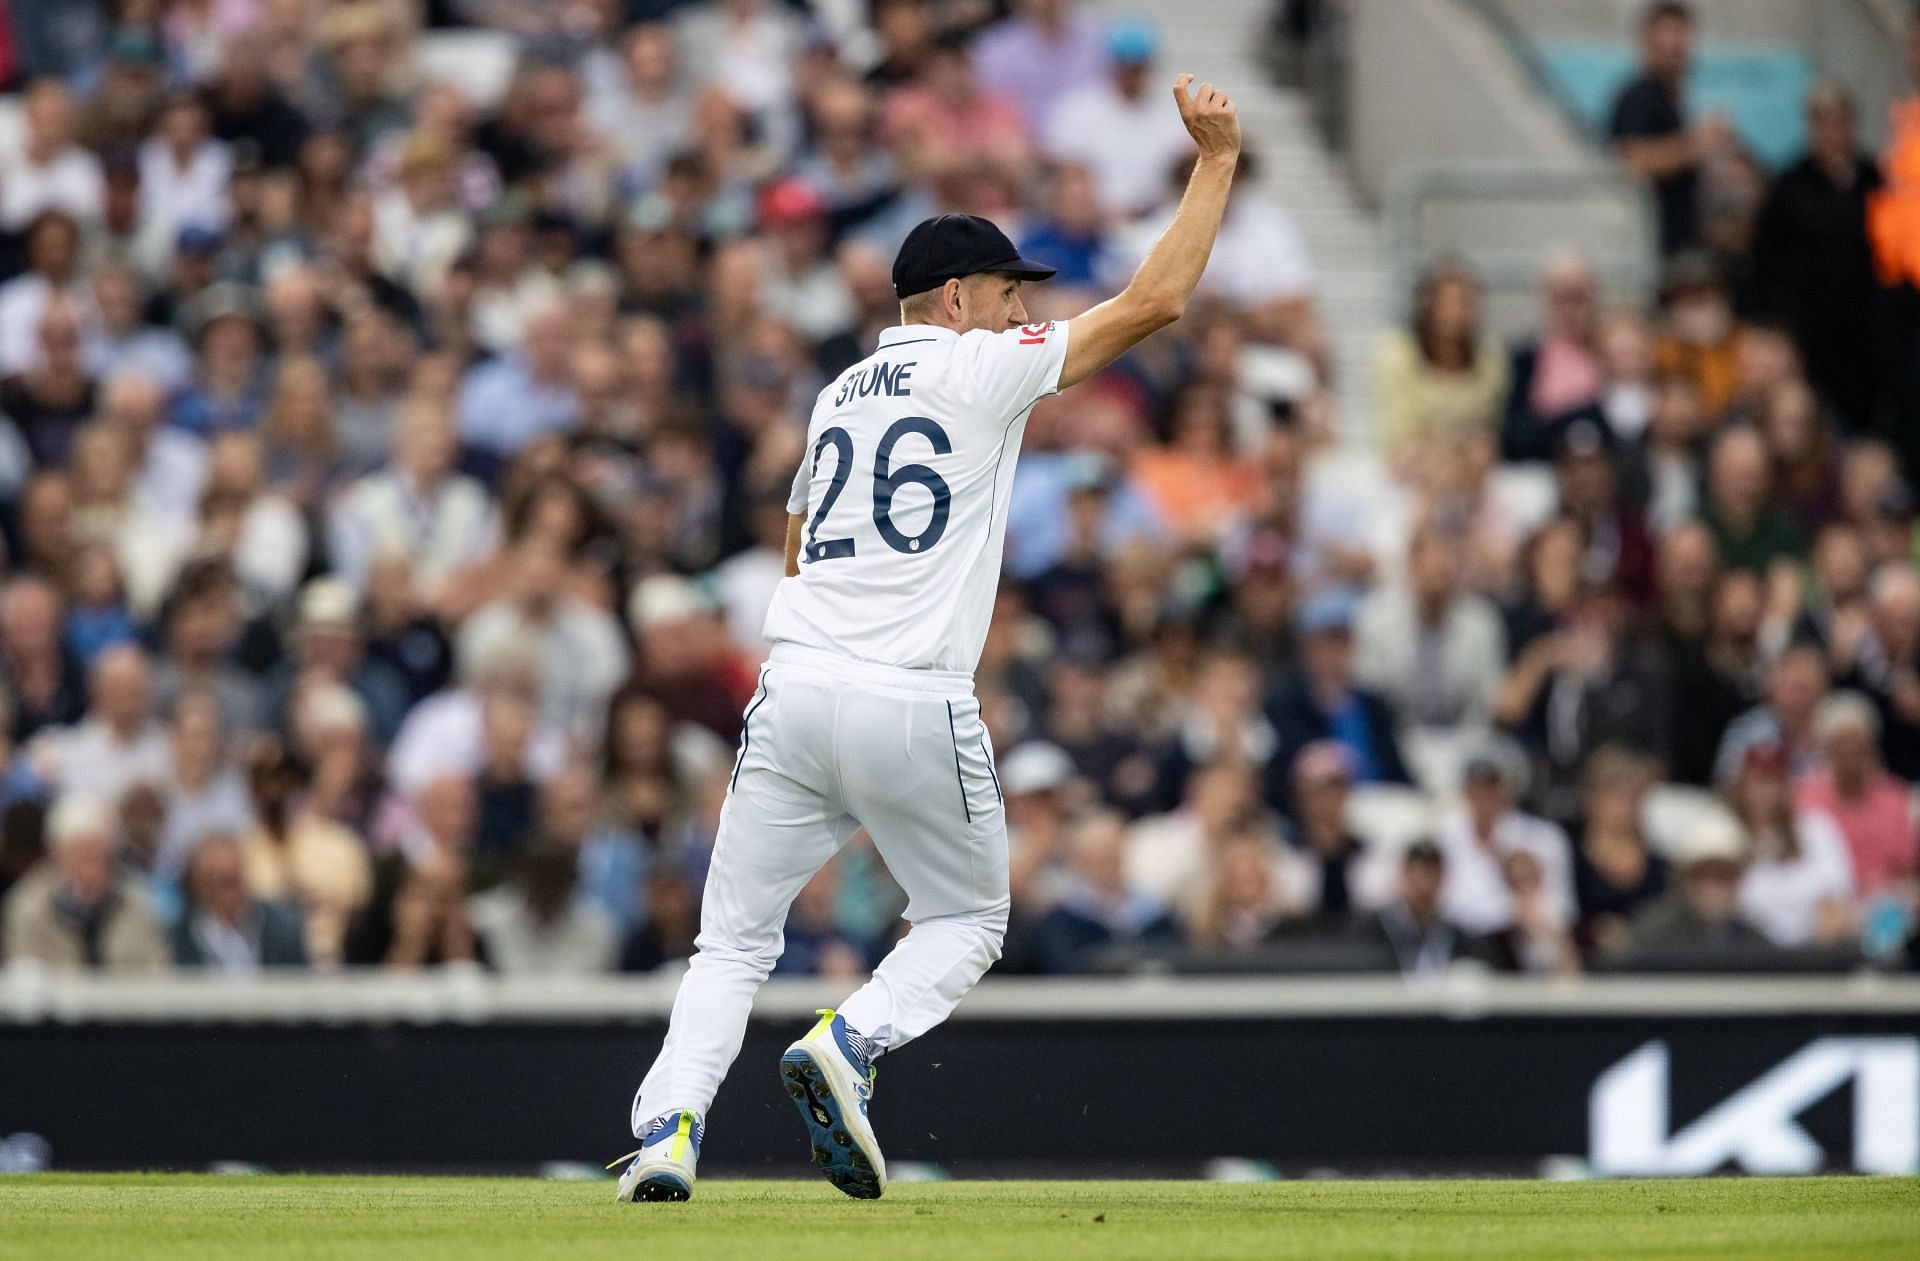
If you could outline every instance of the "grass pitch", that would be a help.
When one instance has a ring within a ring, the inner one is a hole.
[[[1167,1182],[972,1182],[896,1185],[878,1202],[851,1202],[821,1182],[703,1182],[691,1204],[613,1204],[612,1185],[494,1179],[131,1175],[43,1175],[0,1179],[0,1259],[189,1258],[415,1258],[685,1258],[689,1261],[776,1261],[788,1257],[979,1261],[1035,1257],[1051,1261],[1199,1258],[1590,1258],[1911,1258],[1920,1256],[1920,1179],[1743,1179],[1648,1182],[1307,1182],[1229,1185]]]

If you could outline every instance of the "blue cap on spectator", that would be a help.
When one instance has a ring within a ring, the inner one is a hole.
[[[216,228],[205,224],[189,223],[179,228],[175,242],[177,253],[198,255],[210,255],[218,252],[223,242],[222,233]]]
[[[1312,595],[1300,605],[1296,617],[1297,629],[1304,634],[1315,634],[1331,632],[1346,632],[1352,629],[1356,613],[1356,601],[1349,592],[1342,590],[1327,590]]]
[[[1156,54],[1158,42],[1157,31],[1153,25],[1143,20],[1130,19],[1121,21],[1111,28],[1108,38],[1109,55],[1115,62],[1128,65],[1138,65],[1151,62]]]

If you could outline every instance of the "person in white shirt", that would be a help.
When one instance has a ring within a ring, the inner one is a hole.
[[[881,333],[874,354],[840,373],[817,397],[788,504],[787,576],[777,587],[764,635],[774,646],[746,715],[702,904],[702,926],[662,1049],[636,1095],[629,1119],[642,1145],[617,1185],[620,1200],[685,1200],[691,1193],[703,1120],[742,1041],[754,996],[782,952],[781,928],[798,893],[863,825],[908,899],[909,930],[861,989],[782,1056],[782,1076],[806,1123],[822,1174],[846,1195],[873,1199],[885,1189],[885,1163],[866,1116],[874,1057],[937,1026],[1000,955],[1011,896],[1006,813],[973,681],[996,600],[1013,477],[1027,418],[1038,401],[1082,381],[1185,312],[1218,232],[1241,143],[1234,108],[1223,93],[1183,75],[1174,86],[1177,108],[1200,153],[1183,204],[1129,283],[1113,298],[1068,323],[1029,320],[1020,286],[1054,270],[1021,257],[1003,231],[983,218],[955,213],[926,220],[909,232],[892,269],[902,323]]]
[[[459,659],[480,658],[493,644],[522,638],[536,645],[540,657],[539,710],[541,720],[586,744],[596,737],[604,726],[607,700],[629,671],[629,659],[623,634],[612,615],[563,590],[567,564],[561,550],[545,539],[531,536],[512,549],[502,596],[478,609],[461,628],[457,643]]]
[[[1193,153],[1194,145],[1178,118],[1169,114],[1150,81],[1158,34],[1149,23],[1134,21],[1118,25],[1108,37],[1112,69],[1108,79],[1071,92],[1055,106],[1039,146],[1051,159],[1088,166],[1095,177],[1102,206],[1110,214],[1124,220],[1137,217],[1154,208],[1164,196],[1169,174],[1176,164]]]
[[[100,398],[100,419],[120,436],[132,474],[131,498],[141,510],[170,522],[185,523],[195,519],[208,473],[207,443],[182,429],[165,425],[166,393],[161,383],[135,370],[114,374],[103,383]]]
[[[146,652],[134,644],[122,644],[103,649],[95,659],[89,678],[90,706],[83,720],[74,726],[50,731],[37,738],[29,751],[32,766],[43,781],[64,790],[80,791],[114,804],[134,786],[162,787],[171,780],[171,751],[166,731],[154,718],[152,681]]]
[[[1861,916],[1851,857],[1845,839],[1831,815],[1819,810],[1795,811],[1787,750],[1776,742],[1750,746],[1728,791],[1730,804],[1748,839],[1749,856],[1740,878],[1737,906],[1746,919],[1778,947],[1799,947],[1848,941],[1859,933]]]
[[[587,116],[614,151],[626,183],[636,189],[652,189],[664,173],[668,158],[690,145],[693,138],[693,94],[682,85],[678,51],[671,25],[663,22],[642,22],[632,27],[624,37],[621,74],[616,81],[590,85]]]
[[[0,286],[0,375],[25,373],[44,366],[46,353],[42,343],[42,329],[48,310],[57,304],[71,316],[78,328],[83,354],[90,361],[98,339],[99,316],[90,286],[80,267],[80,232],[76,220],[63,209],[47,209],[33,219],[25,232],[26,271]]]
[[[486,490],[476,481],[453,471],[457,444],[451,419],[434,407],[419,404],[408,409],[395,427],[393,465],[348,486],[335,503],[329,523],[330,552],[335,574],[362,591],[373,559],[384,552],[399,552],[409,556],[420,596],[432,600],[449,575],[487,555],[496,534],[495,515]]]
[[[1472,935],[1487,935],[1515,926],[1515,904],[1502,866],[1512,853],[1527,852],[1538,861],[1544,915],[1555,928],[1571,929],[1576,917],[1570,842],[1565,832],[1552,822],[1523,812],[1515,805],[1523,769],[1522,753],[1507,739],[1492,736],[1466,761],[1463,802],[1443,818],[1434,838],[1446,861],[1441,905],[1445,917]]]
[[[437,779],[448,776],[473,778],[483,767],[489,710],[532,707],[537,696],[540,663],[537,645],[522,637],[486,643],[461,663],[462,684],[426,698],[408,712],[388,755],[387,772],[392,787],[403,797],[412,798]],[[543,783],[564,770],[570,753],[564,732],[536,721],[525,736],[521,763],[528,779]]]
[[[1416,530],[1409,544],[1407,581],[1378,588],[1363,602],[1357,622],[1355,675],[1360,683],[1388,699],[1402,719],[1413,727],[1451,731],[1485,726],[1506,671],[1505,631],[1493,603],[1464,589],[1462,570],[1466,540],[1427,525]]]
[[[0,180],[0,231],[19,232],[38,215],[50,210],[62,211],[84,225],[98,222],[104,209],[104,179],[99,158],[74,142],[72,94],[64,80],[50,76],[33,80],[22,94],[23,133],[18,149],[6,154],[0,165],[5,177]]]
[[[183,93],[172,97],[162,108],[154,133],[140,148],[138,162],[142,222],[153,225],[164,240],[173,241],[181,228],[192,227],[217,232],[225,229],[231,212],[227,190],[232,165],[227,145],[211,137],[209,118],[204,104],[194,95]]]

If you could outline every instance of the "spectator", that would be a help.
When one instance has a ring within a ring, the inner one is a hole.
[[[1637,749],[1665,764],[1669,760],[1671,723],[1667,663],[1649,644],[1630,633],[1627,609],[1617,590],[1609,584],[1588,584],[1579,591],[1563,629],[1538,639],[1517,658],[1502,685],[1493,708],[1496,721],[1519,734],[1542,772],[1535,796],[1542,813],[1564,824],[1576,817],[1579,770],[1594,751],[1610,743]]]
[[[619,80],[603,83],[589,95],[588,116],[615,147],[623,182],[635,189],[652,189],[662,180],[668,157],[689,147],[694,139],[694,112],[689,94],[685,90],[673,28],[664,22],[642,22],[631,27],[624,36]]]
[[[1285,898],[1276,875],[1276,843],[1268,827],[1256,820],[1246,820],[1235,826],[1212,855],[1210,873],[1202,898],[1187,916],[1187,936],[1197,948],[1220,952],[1243,952],[1259,947],[1270,939],[1284,916]]]
[[[1548,889],[1538,857],[1525,850],[1509,853],[1499,865],[1513,910],[1512,924],[1473,944],[1472,952],[1487,959],[1498,970],[1511,973],[1559,976],[1576,975],[1580,969],[1579,954],[1567,925],[1556,918],[1553,898]]]
[[[1596,751],[1584,771],[1585,798],[1579,845],[1572,855],[1579,938],[1588,949],[1606,952],[1619,948],[1626,939],[1628,924],[1642,906],[1659,898],[1667,888],[1670,873],[1665,859],[1650,849],[1642,822],[1643,802],[1654,770],[1641,758],[1615,745]]]
[[[67,348],[63,340],[58,347],[46,344],[43,328],[50,309],[60,307],[72,320],[79,336],[77,347],[89,363],[97,353],[99,309],[83,268],[81,229],[75,215],[52,207],[38,213],[22,226],[26,270],[0,286],[0,374],[29,376],[46,367],[49,355]],[[0,190],[0,202],[7,194]]]
[[[1504,630],[1492,603],[1461,588],[1461,540],[1430,527],[1416,529],[1410,542],[1406,583],[1378,588],[1361,607],[1357,621],[1355,678],[1386,700],[1409,727],[1453,731],[1486,725],[1502,681],[1506,654]]]
[[[1772,949],[1766,938],[1746,920],[1740,908],[1740,891],[1746,856],[1746,841],[1740,826],[1733,818],[1714,813],[1700,820],[1685,835],[1674,858],[1678,878],[1666,896],[1642,910],[1631,923],[1626,944],[1614,958],[1620,968],[1682,968],[1690,970],[1711,970],[1765,955]]]
[[[506,593],[468,617],[456,648],[461,660],[485,658],[497,644],[527,644],[539,658],[539,716],[542,724],[584,740],[603,721],[607,700],[628,671],[628,655],[619,628],[610,615],[562,589],[564,574],[562,554],[543,540],[532,537],[514,549]]]
[[[77,431],[95,409],[96,385],[86,367],[79,315],[71,304],[55,296],[44,303],[33,331],[33,350],[26,355],[30,365],[20,372],[0,378],[0,414],[16,428],[35,464],[59,469],[68,463]]]
[[[165,650],[152,671],[156,709],[170,713],[184,692],[201,690],[216,697],[222,729],[244,739],[261,730],[264,724],[261,689],[257,678],[230,663],[242,627],[237,602],[237,584],[230,568],[220,560],[195,563],[180,576],[162,618],[166,629]]]
[[[343,960],[348,923],[370,897],[370,864],[362,841],[343,826],[310,810],[300,798],[308,784],[307,773],[273,742],[266,740],[252,750],[247,768],[249,788],[257,813],[257,825],[242,841],[247,886],[253,897],[262,901],[289,903],[298,908],[302,919],[306,957],[316,966],[336,965]]]
[[[513,878],[507,883],[474,897],[469,915],[489,966],[505,975],[566,975],[611,971],[616,960],[620,940],[614,921],[595,904],[575,898],[578,853],[559,842],[543,842],[527,848],[515,859]]]
[[[297,915],[277,903],[255,900],[249,893],[241,844],[229,835],[215,833],[200,840],[187,861],[184,877],[187,892],[186,912],[172,930],[172,960],[179,967],[233,975],[253,974],[263,969],[306,967],[304,931]]]
[[[282,738],[292,734],[295,694],[304,681],[318,677],[349,687],[363,705],[374,742],[384,747],[393,741],[409,708],[415,700],[405,680],[391,663],[368,654],[362,627],[361,599],[349,585],[336,578],[315,578],[300,591],[297,618],[290,637],[291,652],[262,683],[262,706],[268,719]]]
[[[579,420],[579,397],[571,374],[571,344],[566,312],[557,305],[542,302],[526,314],[521,347],[471,370],[462,383],[457,410],[460,433],[463,441],[494,461],[505,461],[541,435],[571,430]]]
[[[21,93],[21,115],[24,126],[17,152],[8,154],[8,179],[0,194],[0,230],[19,232],[44,211],[57,210],[82,223],[96,222],[104,210],[104,182],[100,159],[75,142],[74,105],[69,85],[59,78],[43,77],[32,80]]]
[[[1068,840],[1068,868],[1057,902],[1035,928],[1041,971],[1058,974],[1084,971],[1088,953],[1120,943],[1178,943],[1179,928],[1160,901],[1129,886],[1125,879],[1125,823],[1121,815],[1096,812],[1077,821]]]
[[[1910,890],[1920,865],[1920,840],[1916,836],[1910,787],[1883,769],[1878,755],[1879,719],[1870,701],[1857,692],[1835,692],[1820,703],[1812,725],[1822,756],[1821,764],[1801,777],[1794,797],[1799,811],[1823,811],[1834,820],[1850,852],[1856,884],[1862,895],[1870,898]]]
[[[1249,516],[1261,494],[1259,474],[1250,461],[1236,457],[1225,398],[1206,386],[1189,386],[1174,402],[1167,445],[1147,448],[1137,456],[1131,469],[1133,482],[1146,494],[1158,517],[1181,539],[1203,545],[1221,537],[1231,525]]]
[[[1361,930],[1362,940],[1383,944],[1389,967],[1410,978],[1440,975],[1450,969],[1454,961],[1468,953],[1468,935],[1444,916],[1442,893],[1447,875],[1447,863],[1442,850],[1430,841],[1420,841],[1408,847],[1401,858],[1397,896],[1364,922]]]
[[[1806,104],[1808,151],[1777,178],[1761,213],[1752,253],[1769,310],[1785,321],[1805,356],[1809,381],[1834,402],[1850,431],[1859,432],[1874,423],[1881,375],[1874,351],[1885,342],[1883,299],[1867,228],[1867,208],[1884,184],[1877,163],[1865,153],[1858,139],[1855,104],[1843,87],[1825,83],[1809,93]]]
[[[1159,34],[1151,24],[1135,21],[1116,25],[1109,33],[1107,47],[1112,69],[1106,79],[1061,95],[1041,138],[1042,149],[1056,161],[1085,164],[1095,179],[1099,204],[1109,213],[1125,221],[1151,210],[1163,195],[1167,172],[1193,151],[1193,145],[1174,113],[1165,108],[1160,84],[1153,72]]]
[[[1416,469],[1422,452],[1459,443],[1474,433],[1494,433],[1508,385],[1507,359],[1482,328],[1480,281],[1461,263],[1447,263],[1425,274],[1415,292],[1410,329],[1389,335],[1375,359],[1376,388],[1389,458],[1404,471]]]
[[[1353,773],[1357,783],[1409,783],[1409,777],[1399,749],[1396,714],[1384,699],[1358,686],[1353,678],[1353,626],[1356,610],[1350,597],[1335,591],[1313,596],[1302,604],[1295,623],[1301,644],[1299,673],[1279,686],[1268,701],[1267,712],[1279,738],[1279,748],[1270,765],[1287,773],[1300,750],[1317,739],[1333,738],[1353,756]]]
[[[139,181],[142,216],[169,240],[185,227],[217,232],[226,228],[230,213],[227,191],[232,165],[228,147],[211,136],[211,122],[205,105],[193,94],[180,91],[163,101],[153,135],[139,147]]]
[[[45,729],[60,728],[80,721],[85,712],[85,671],[60,634],[63,609],[60,595],[53,585],[29,573],[12,579],[0,588],[0,677],[4,677],[11,696],[11,741],[22,744]]]
[[[1306,240],[1292,217],[1274,200],[1255,195],[1259,172],[1256,158],[1243,151],[1238,160],[1228,206],[1200,285],[1200,294],[1241,313],[1250,333],[1261,341],[1289,348],[1324,376],[1328,365],[1312,297],[1316,278]],[[1120,235],[1103,276],[1111,288],[1118,288],[1167,224],[1190,175],[1192,158],[1177,164],[1160,207]]]
[[[1749,837],[1750,854],[1740,882],[1739,904],[1742,914],[1774,944],[1784,947],[1840,942],[1856,938],[1861,926],[1851,857],[1846,842],[1831,816],[1817,810],[1795,812],[1787,751],[1781,746],[1760,745],[1747,749],[1739,775],[1730,788],[1732,810]]]
[[[1578,521],[1584,529],[1585,548],[1578,572],[1591,583],[1612,582],[1626,598],[1637,604],[1649,600],[1654,592],[1655,546],[1644,517],[1625,499],[1608,431],[1590,418],[1576,418],[1562,429],[1554,466],[1559,512]]]
[[[1590,412],[1601,404],[1604,381],[1597,278],[1586,258],[1574,253],[1562,253],[1550,258],[1542,270],[1540,285],[1542,305],[1541,337],[1513,351],[1510,374],[1511,381],[1501,433],[1501,455],[1508,461],[1541,460],[1551,456],[1559,426],[1573,414]]]
[[[1445,857],[1446,876],[1440,903],[1447,919],[1470,934],[1487,935],[1515,925],[1515,908],[1502,865],[1514,853],[1528,853],[1537,861],[1544,885],[1545,914],[1559,929],[1571,931],[1576,913],[1571,846],[1564,831],[1553,823],[1520,810],[1517,803],[1525,770],[1520,751],[1504,739],[1492,738],[1466,760],[1462,804],[1446,814],[1433,839]]]
[[[1718,416],[1733,402],[1739,382],[1738,350],[1741,330],[1736,320],[1730,292],[1714,258],[1701,250],[1687,250],[1668,259],[1661,276],[1662,327],[1655,344],[1655,368],[1660,374],[1681,376],[1693,384],[1708,415]]]
[[[1823,656],[1813,643],[1796,643],[1784,649],[1768,670],[1764,702],[1744,712],[1727,727],[1714,759],[1714,781],[1729,784],[1742,766],[1747,749],[1758,745],[1780,744],[1786,748],[1795,774],[1811,769],[1818,760],[1816,720],[1819,707],[1828,693],[1830,682]]]
[[[969,59],[967,38],[956,31],[938,36],[919,81],[895,89],[884,106],[881,134],[905,170],[917,181],[930,184],[945,201],[963,201],[979,213],[991,216],[1009,209],[1007,193],[1029,159],[1029,129],[1014,98],[982,82]],[[1003,76],[1010,68],[1004,59],[989,62],[983,55],[977,63]],[[1039,90],[1053,92],[1060,81],[1059,68],[1050,66],[1042,77],[1050,86]]]
[[[1075,0],[1015,0],[1014,14],[985,31],[974,51],[974,65],[984,87],[1013,99],[1031,133],[1045,134],[1064,101],[1101,80],[1108,71],[1109,48],[1092,22],[1075,12]]]
[[[1732,142],[1731,126],[1724,117],[1712,113],[1690,128],[1686,115],[1686,99],[1696,23],[1691,6],[1678,0],[1657,0],[1646,8],[1640,23],[1641,74],[1620,91],[1613,107],[1609,129],[1618,156],[1629,171],[1652,184],[1658,204],[1661,251],[1669,255],[1696,242],[1699,235],[1700,168],[1703,160]]]
[[[409,556],[419,594],[434,597],[455,569],[476,560],[491,543],[495,514],[482,485],[454,471],[455,435],[447,416],[419,406],[401,417],[393,432],[394,456],[389,468],[348,486],[332,510],[329,539],[336,574],[355,587],[364,590],[373,561],[387,551]]]
[[[1864,605],[1864,620],[1854,611],[1851,626],[1845,616],[1845,605],[1834,617],[1834,640],[1858,636],[1844,683],[1870,696],[1881,719],[1881,750],[1889,771],[1905,780],[1920,779],[1920,574],[1901,564],[1886,564],[1874,572]]]
[[[1348,827],[1347,816],[1353,784],[1352,759],[1346,747],[1332,740],[1321,740],[1307,746],[1295,760],[1293,772],[1294,825],[1289,834],[1289,866],[1297,868],[1286,881],[1287,889],[1300,891],[1299,913],[1326,926],[1348,923],[1363,907],[1382,901],[1372,856]]]
[[[1001,764],[999,775],[1009,833],[1010,880],[1015,918],[1035,917],[1056,895],[1054,884],[1068,858],[1067,826],[1072,815],[1074,765],[1061,749],[1043,741],[1028,741],[1013,748]]]
[[[837,859],[823,867],[802,889],[791,910],[784,932],[783,949],[773,971],[792,976],[818,976],[840,981],[854,981],[868,973],[866,953],[845,932],[836,914],[834,905],[839,892],[841,865]]]
[[[173,706],[169,735],[172,773],[162,786],[167,815],[153,866],[156,876],[167,883],[178,877],[201,838],[212,835],[247,835],[254,827],[254,804],[245,782],[229,762],[217,697],[200,690],[183,694]]]
[[[1749,571],[1737,570],[1723,574],[1712,584],[1704,636],[1673,644],[1672,763],[1668,771],[1676,782],[1706,786],[1714,782],[1716,754],[1732,723],[1759,701],[1769,672],[1761,641],[1765,597],[1759,578]],[[1705,543],[1685,545],[1711,547]]]
[[[135,508],[150,518],[177,524],[195,516],[208,476],[209,455],[204,441],[165,423],[166,383],[161,378],[142,375],[137,369],[125,369],[104,379],[100,402],[100,423],[118,437],[130,480],[128,493]]]
[[[148,655],[136,645],[121,645],[102,651],[89,673],[89,706],[80,723],[41,734],[30,754],[42,779],[68,791],[85,791],[113,804],[135,784],[161,784],[167,779],[169,754],[164,730],[154,718],[152,674]]]
[[[100,797],[72,793],[57,800],[46,822],[48,857],[10,889],[4,903],[4,948],[0,954],[9,964],[33,959],[52,969],[138,973],[164,970],[169,964],[165,937],[139,889],[116,869],[116,825],[112,806]]]
[[[1210,870],[1216,855],[1258,809],[1255,780],[1244,766],[1227,763],[1205,768],[1189,778],[1181,806],[1168,814],[1146,817],[1130,827],[1124,877],[1128,885],[1170,906],[1187,908],[1205,897]]]

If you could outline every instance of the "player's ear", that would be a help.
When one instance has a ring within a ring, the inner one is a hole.
[[[958,323],[964,319],[964,303],[963,299],[965,286],[959,278],[949,278],[942,287],[942,308],[949,318]]]

